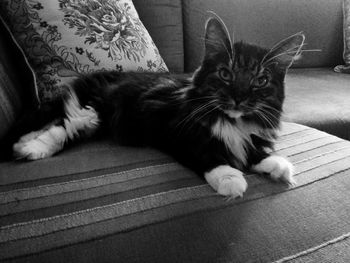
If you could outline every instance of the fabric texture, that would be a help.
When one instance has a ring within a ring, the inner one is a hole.
[[[33,68],[37,74],[39,94],[42,99],[47,100],[58,95],[61,90],[60,86],[65,84],[78,75],[103,70],[112,70],[123,71],[127,70],[140,71],[167,71],[167,68],[148,32],[140,20],[131,0],[90,0],[86,1],[74,0],[17,0],[13,1],[5,0],[0,5],[4,19],[8,24],[18,42],[25,51]]]
[[[38,106],[38,99],[35,92],[34,76],[26,60],[24,55],[12,37],[3,20],[0,18],[0,100],[0,143],[2,138],[9,130],[19,116],[21,115],[24,108],[29,109]]]
[[[133,0],[133,2],[141,20],[152,37],[156,45],[170,72],[175,72],[182,73],[184,69],[183,22],[182,24],[182,7],[181,0]]]
[[[287,262],[294,263],[298,262],[302,263],[307,262],[332,262],[341,255],[342,260],[336,262],[342,263],[346,263],[350,258],[350,232],[335,239],[326,242],[318,246],[314,247],[293,255],[287,257],[274,262],[275,263],[280,263]]]
[[[4,61],[0,61],[0,124],[1,122],[0,131],[0,140],[6,133],[10,128],[15,121],[21,109],[22,105],[21,106],[19,95],[14,87],[14,83],[10,80],[10,76],[6,70],[4,63]]]
[[[264,177],[249,173],[244,174],[250,186],[242,199],[228,200],[216,194],[202,179],[167,156],[153,149],[124,147],[113,144],[106,140],[97,140],[76,145],[51,158],[32,162],[0,162],[0,260],[15,262],[225,262],[270,262],[293,256],[294,259],[307,253],[316,257],[329,246],[346,247],[348,243],[346,236],[350,229],[349,191],[350,187],[350,142],[299,124],[284,123],[276,147],[277,153],[287,157],[295,164],[297,186],[292,189],[281,183],[274,183]],[[334,262],[340,262],[345,253],[334,254]]]
[[[283,116],[285,121],[300,123],[318,129],[345,139],[350,140],[350,110],[348,98],[350,97],[350,88],[349,90],[350,76],[347,74],[339,74],[334,72],[332,68],[311,68],[307,69],[293,69],[289,70],[285,80],[286,90],[286,98],[284,104],[284,112]]]
[[[197,0],[195,1],[183,1],[183,5],[185,58],[185,71],[189,72],[194,70],[198,67],[204,51],[203,39],[204,35],[204,24],[210,15],[207,11],[213,11],[219,15],[225,22],[229,30],[234,36],[235,41],[243,41],[269,48],[279,41],[289,36],[302,31],[306,36],[305,49],[316,49],[322,51],[314,52],[305,52],[301,60],[294,64],[293,67],[332,67],[341,63],[342,59],[342,0],[309,0],[287,1],[255,0],[248,1],[240,0],[221,0],[219,5],[217,1],[207,0]]]
[[[343,41],[344,45],[343,50],[343,57],[345,64],[346,65],[339,65],[334,68],[334,71],[340,73],[350,73],[350,0],[343,0]]]

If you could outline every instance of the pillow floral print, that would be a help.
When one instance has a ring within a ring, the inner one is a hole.
[[[131,0],[5,0],[0,3],[2,15],[9,26],[14,36],[26,54],[30,64],[37,76],[38,91],[41,98],[45,100],[51,99],[62,92],[60,87],[80,75],[96,71],[111,70],[124,71],[128,70],[137,71],[168,71],[166,66],[149,34],[140,20]]]

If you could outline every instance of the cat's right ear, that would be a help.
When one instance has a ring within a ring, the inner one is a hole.
[[[205,31],[205,59],[209,59],[218,56],[222,58],[226,58],[228,61],[232,59],[233,54],[232,53],[232,42],[230,36],[226,27],[222,20],[218,18],[213,17],[208,20],[206,24]]]
[[[262,66],[266,66],[270,64],[276,64],[280,68],[285,71],[291,66],[294,61],[300,58],[305,39],[305,35],[301,32],[296,34],[295,34],[284,39],[273,46],[270,50],[265,56],[262,61]]]

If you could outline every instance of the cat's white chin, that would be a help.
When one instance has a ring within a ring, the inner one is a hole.
[[[225,110],[224,113],[230,117],[230,118],[235,119],[239,118],[243,116],[243,112],[235,110]]]

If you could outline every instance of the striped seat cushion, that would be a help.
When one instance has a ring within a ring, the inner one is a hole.
[[[216,194],[202,179],[167,156],[155,150],[146,148],[138,149],[114,145],[105,140],[90,142],[74,146],[51,158],[33,162],[10,162],[0,163],[0,260],[13,259],[20,261],[47,262],[104,262],[113,259],[117,262],[189,262],[215,262],[220,258],[224,261],[246,262],[259,259],[264,263],[288,257],[297,258],[317,253],[328,244],[349,247],[348,238],[350,230],[350,142],[308,127],[284,122],[276,148],[277,153],[288,157],[295,164],[297,185],[294,189],[280,183],[275,183],[264,177],[249,173],[245,175],[250,186],[242,199],[228,200]]]

